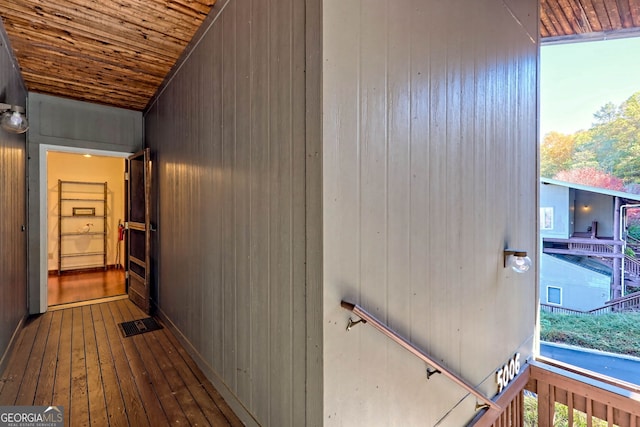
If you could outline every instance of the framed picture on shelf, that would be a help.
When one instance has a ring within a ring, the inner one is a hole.
[[[95,207],[73,207],[72,210],[72,215],[75,216],[95,216]]]

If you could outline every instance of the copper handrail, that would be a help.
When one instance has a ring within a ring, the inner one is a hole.
[[[362,319],[364,323],[368,323],[418,358],[445,376],[490,407],[499,411],[502,409],[497,403],[486,397],[463,379],[458,376],[439,363],[430,356],[390,328],[358,305],[347,302],[343,300],[340,305],[346,309],[351,311]]]

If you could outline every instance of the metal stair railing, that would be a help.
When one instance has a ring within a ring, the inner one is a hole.
[[[342,300],[341,307],[351,311],[362,319],[354,322],[351,318],[346,329],[350,330],[352,326],[358,323],[365,323],[369,324],[405,349],[428,365],[434,369],[434,372],[440,373],[448,378],[484,403],[477,408],[483,408],[487,407],[502,412],[502,408],[495,402],[485,396],[473,386],[438,362],[432,357],[420,349],[376,318],[361,307],[355,304]]]

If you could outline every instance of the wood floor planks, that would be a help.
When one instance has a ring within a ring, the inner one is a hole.
[[[51,315],[47,313],[40,318],[33,346],[25,369],[25,373],[19,389],[18,395],[15,401],[15,405],[30,405],[34,398],[39,375],[51,322]]]
[[[120,385],[117,378],[115,365],[108,340],[105,325],[102,314],[101,307],[103,304],[90,306],[92,314],[100,367],[107,413],[108,425],[120,427],[129,425],[122,393]]]
[[[85,426],[89,425],[89,417],[87,389],[87,377],[86,350],[84,338],[84,327],[81,307],[72,308],[72,333],[71,344],[72,348],[71,361],[71,381],[70,386],[71,394],[70,398],[73,403],[68,414],[70,417],[70,425],[75,426]]]
[[[194,425],[241,426],[242,424],[167,328],[127,338],[122,337],[117,323],[147,317],[144,313],[127,300],[104,303],[49,312],[29,319],[20,333],[16,346],[4,372],[0,375],[0,405],[59,405],[64,407],[66,426],[131,426]]]
[[[34,402],[53,402],[53,391],[56,371],[58,350],[62,325],[62,311],[57,312],[48,312],[51,316],[51,322],[43,359],[38,380]]]
[[[88,405],[90,418],[89,421],[91,425],[107,425],[107,412],[106,408],[104,388],[100,369],[87,369],[87,378],[86,382],[87,386]],[[98,353],[95,328],[87,327],[94,323],[90,305],[81,308],[84,328],[85,356],[86,366],[101,366]]]
[[[171,343],[176,354],[178,354],[191,372],[197,384],[203,388],[207,394],[216,402],[222,402],[222,404],[218,406],[218,409],[223,416],[230,420],[236,420],[237,424],[241,422],[225,402],[220,394],[206,378],[204,374],[174,336],[167,330],[165,330],[167,340]],[[186,372],[182,372],[185,376],[190,377]],[[231,425],[237,425],[232,423]]]
[[[53,399],[50,403],[42,402],[43,405],[50,405],[62,406],[65,408],[66,420],[69,420],[70,398],[71,368],[71,353],[72,349],[71,345],[73,309],[62,311],[62,320],[61,331],[59,339],[57,363],[55,370],[55,375],[53,391]]]
[[[31,319],[26,322],[20,336],[17,348],[23,348],[21,354],[13,353],[5,371],[8,375],[4,375],[0,378],[0,382],[4,382],[0,396],[0,406],[10,405],[14,405],[23,379],[25,375],[28,359],[35,340],[36,333],[39,326],[38,319]],[[14,369],[9,370],[10,366]]]

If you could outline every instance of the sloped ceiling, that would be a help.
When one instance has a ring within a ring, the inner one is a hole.
[[[28,90],[58,96],[137,110],[143,110],[211,11],[216,0],[0,0],[0,15]],[[620,32],[634,33],[640,25],[640,0],[540,0],[540,34],[544,40],[569,40],[594,33],[604,35]]]
[[[216,0],[0,0],[0,14],[27,88],[31,91],[138,110],[142,111],[209,13]]]

